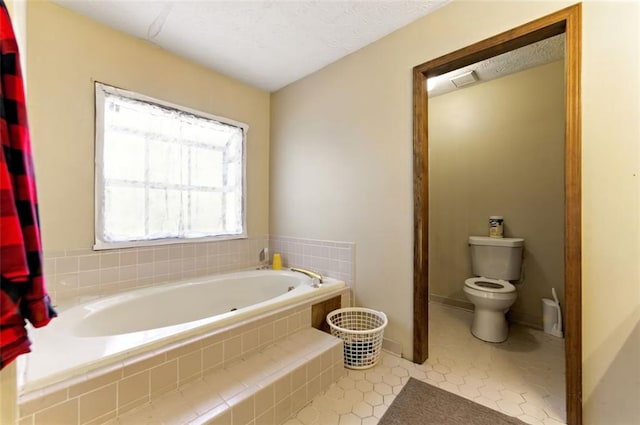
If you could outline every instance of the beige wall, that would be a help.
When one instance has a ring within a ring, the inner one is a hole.
[[[405,355],[410,356],[412,328],[412,121],[411,70],[414,66],[555,11],[571,3],[560,2],[517,2],[455,1],[436,12],[272,95],[271,170],[271,233],[286,236],[355,241],[356,247],[356,302],[385,311],[391,319],[385,335],[403,343]],[[588,2],[583,5],[583,164],[583,344],[585,424],[625,424],[637,422],[639,393],[637,375],[640,350],[638,339],[629,337],[640,320],[640,284],[638,226],[638,143],[640,139],[638,95],[640,91],[639,40],[640,4],[631,2]]]
[[[589,2],[584,5],[583,22],[582,124],[583,138],[583,359],[585,415],[593,424],[619,424],[640,423],[640,296],[640,182],[640,47],[640,2]]]
[[[44,245],[45,251],[92,247],[94,239],[94,80],[246,123],[250,126],[247,145],[248,231],[250,236],[268,234],[269,148],[269,94],[233,80],[177,57],[147,42],[118,32],[49,2],[40,1],[28,3],[28,53],[29,115],[36,167]]]
[[[16,380],[17,376],[16,367],[16,363],[14,362],[0,371],[0,425],[14,425],[17,418],[17,387]]]
[[[464,303],[471,307],[463,291],[463,281],[472,276],[467,236],[474,235],[487,236],[489,215],[502,215],[505,219],[505,237],[525,237],[524,280],[517,285],[518,297],[511,309],[512,318],[538,327],[542,326],[541,297],[551,298],[551,288],[555,287],[563,307],[564,292],[564,61],[558,61],[429,99],[429,111],[430,265],[429,271],[430,293],[434,299]]]

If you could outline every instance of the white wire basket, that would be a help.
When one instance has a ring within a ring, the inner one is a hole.
[[[344,350],[344,366],[351,369],[366,369],[374,366],[380,358],[384,330],[388,322],[386,315],[382,312],[365,308],[342,308],[328,314],[326,320],[330,327],[332,335],[343,340]]]

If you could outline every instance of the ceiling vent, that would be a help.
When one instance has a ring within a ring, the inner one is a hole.
[[[478,78],[475,71],[470,71],[457,76],[450,79],[450,81],[458,88],[477,82]]]

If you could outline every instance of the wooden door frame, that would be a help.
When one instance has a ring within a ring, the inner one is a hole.
[[[414,67],[413,76],[414,214],[414,269],[413,362],[423,363],[428,355],[428,305],[429,293],[428,270],[428,200],[428,112],[427,79],[562,33],[566,33],[565,79],[565,259],[565,341],[567,421],[569,425],[581,425],[582,421],[581,260],[581,32],[581,4],[577,4],[464,48]]]

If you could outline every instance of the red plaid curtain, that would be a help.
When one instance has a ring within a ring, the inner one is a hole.
[[[52,308],[46,290],[42,273],[42,254],[35,180],[29,132],[28,128],[25,97],[18,49],[12,25],[4,0],[0,0],[0,139],[2,147],[0,151],[0,341],[0,370],[19,355],[30,351],[30,344],[25,327],[25,318],[35,327],[45,326],[56,314]]]

